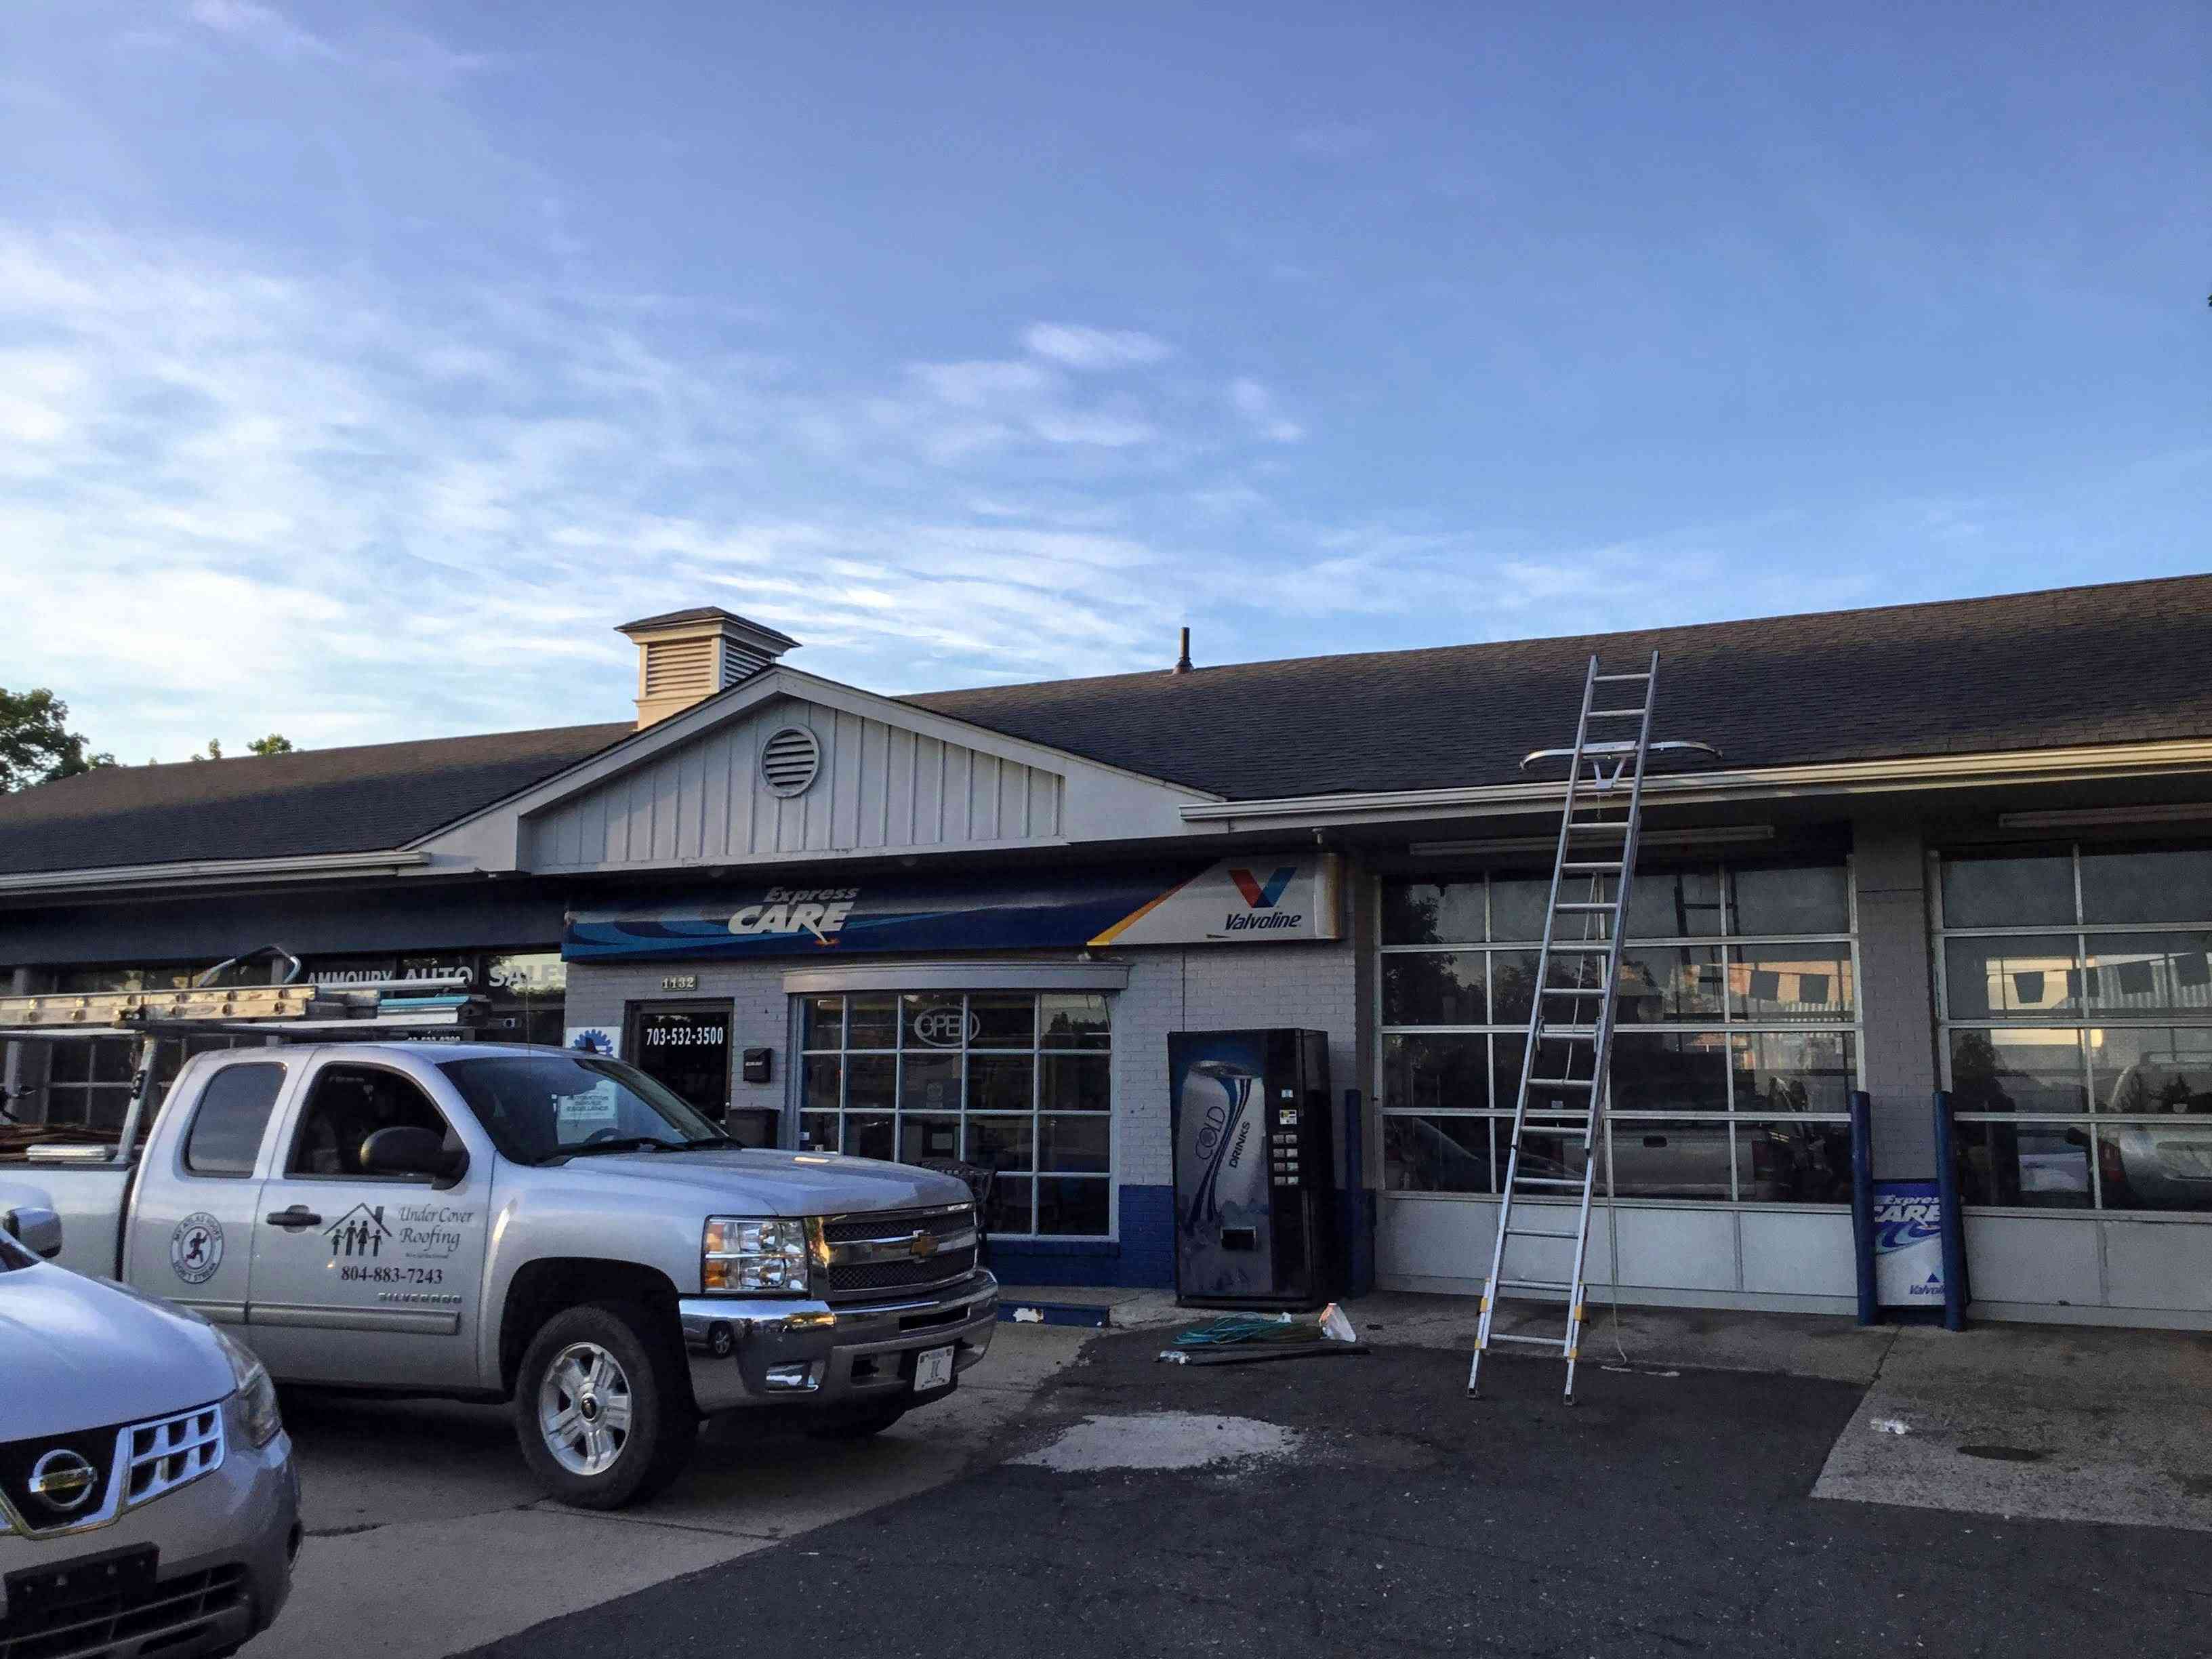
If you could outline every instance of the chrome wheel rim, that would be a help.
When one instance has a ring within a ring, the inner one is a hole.
[[[633,1400],[629,1377],[614,1354],[599,1344],[586,1341],[570,1344],[554,1357],[543,1376],[538,1391],[538,1416],[543,1440],[549,1452],[564,1469],[578,1476],[605,1474],[622,1456],[632,1431]]]

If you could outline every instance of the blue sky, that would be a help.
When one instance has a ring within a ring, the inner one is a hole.
[[[2201,4],[1917,8],[693,4],[322,4],[306,0],[15,0],[0,31],[0,684],[51,684],[97,743],[132,761],[278,729],[319,745],[623,717],[635,686],[617,622],[690,603],[720,603],[800,637],[799,665],[887,691],[1166,665],[1183,622],[1205,663],[1936,598],[2207,568],[2212,548],[2212,15]]]

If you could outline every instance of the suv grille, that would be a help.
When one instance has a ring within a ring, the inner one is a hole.
[[[88,1659],[137,1644],[137,1652],[148,1652],[182,1644],[202,1632],[208,1621],[242,1603],[246,1595],[245,1568],[234,1563],[149,1584],[114,1587],[94,1584],[95,1574],[77,1575],[88,1582],[87,1594],[34,1608],[0,1626],[0,1659]]]
[[[0,1498],[30,1536],[53,1535],[88,1529],[216,1470],[225,1457],[222,1407],[209,1404],[191,1411],[130,1425],[0,1443]],[[73,1504],[38,1492],[42,1465],[47,1480],[64,1464],[73,1469],[88,1466],[94,1476],[90,1492]]]

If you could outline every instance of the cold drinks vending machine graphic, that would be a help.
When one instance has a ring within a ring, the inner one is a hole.
[[[1170,1033],[1170,1076],[1174,1156],[1176,1286],[1180,1302],[1196,1306],[1308,1308],[1320,1306],[1333,1289],[1334,1179],[1325,1034],[1293,1030]]]

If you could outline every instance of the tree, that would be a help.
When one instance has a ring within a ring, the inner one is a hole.
[[[196,752],[189,757],[192,761],[220,760],[224,757],[219,739],[211,738],[208,742],[205,752]]]
[[[247,746],[250,752],[257,756],[273,756],[295,752],[295,746],[290,740],[281,734],[273,732],[266,736],[251,742]]]
[[[86,738],[66,729],[69,707],[45,687],[15,694],[0,687],[0,793],[8,793],[115,763],[112,753],[88,754]]]

